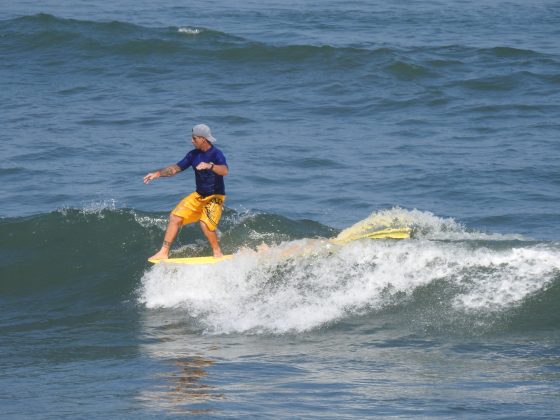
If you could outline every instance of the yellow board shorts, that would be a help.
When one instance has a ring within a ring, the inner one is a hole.
[[[214,194],[203,198],[199,193],[193,192],[179,203],[171,213],[182,218],[183,218],[183,224],[194,223],[192,222],[201,221],[205,223],[209,230],[214,231],[217,229],[222,213],[225,195]]]

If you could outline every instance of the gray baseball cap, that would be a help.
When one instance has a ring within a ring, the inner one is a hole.
[[[216,142],[217,140],[212,136],[210,128],[207,125],[203,124],[198,124],[193,127],[192,131],[192,135],[197,136],[203,137],[212,142]]]

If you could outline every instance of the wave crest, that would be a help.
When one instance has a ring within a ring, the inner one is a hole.
[[[558,280],[560,250],[552,244],[519,243],[515,244],[501,236],[465,232],[465,228],[450,219],[442,219],[425,212],[393,209],[375,213],[357,225],[361,228],[365,226],[407,222],[418,225],[427,232],[424,237],[400,241],[359,240],[339,247],[325,239],[306,239],[286,241],[257,252],[247,250],[239,252],[233,260],[215,265],[197,266],[158,265],[144,273],[140,294],[140,302],[150,308],[181,308],[207,333],[276,333],[301,332],[332,325],[353,317],[383,313],[396,305],[422,313],[437,311],[430,319],[431,328],[447,328],[450,321],[463,325],[468,320],[476,319],[485,328],[490,328],[501,314],[521,306],[527,298],[546,290]],[[454,241],[429,239],[429,235],[451,235]]]

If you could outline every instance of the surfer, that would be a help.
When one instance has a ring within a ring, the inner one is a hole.
[[[192,143],[195,148],[187,153],[185,157],[178,163],[147,174],[144,178],[145,184],[160,177],[169,177],[183,171],[192,166],[195,173],[196,191],[181,200],[171,213],[161,249],[149,259],[151,260],[168,259],[171,246],[183,225],[199,221],[201,229],[212,248],[214,257],[218,258],[223,256],[218,241],[216,230],[222,213],[225,196],[225,189],[223,177],[228,174],[228,167],[225,156],[214,144],[216,140],[212,135],[209,127],[203,123],[193,126],[192,133]]]

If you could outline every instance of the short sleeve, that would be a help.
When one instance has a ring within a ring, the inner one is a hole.
[[[217,150],[215,155],[213,163],[217,165],[223,165],[227,166],[226,158],[225,157],[223,153],[219,150]]]
[[[193,160],[193,156],[192,152],[189,152],[182,160],[177,163],[177,167],[178,165],[182,172],[192,165]]]

